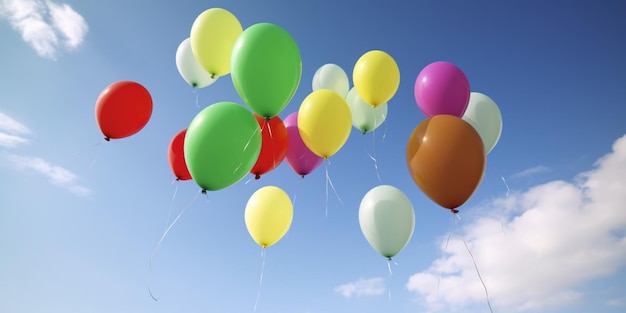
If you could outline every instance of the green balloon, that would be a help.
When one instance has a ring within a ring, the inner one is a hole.
[[[276,25],[269,23],[259,23],[246,28],[236,41],[231,56],[231,76],[235,87],[241,97],[250,108],[261,117],[271,118],[279,114],[286,106],[293,96],[300,82],[302,70],[302,63],[299,49],[295,41],[287,31]]]
[[[236,103],[230,102],[219,102],[206,107],[194,117],[187,129],[184,144],[184,154],[186,163],[193,180],[204,190],[216,191],[225,188],[241,180],[253,167],[260,153],[262,137],[260,127],[253,114],[244,107]]]

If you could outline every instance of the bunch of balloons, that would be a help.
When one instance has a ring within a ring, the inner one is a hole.
[[[417,185],[429,198],[442,207],[457,213],[457,208],[466,202],[476,190],[482,180],[486,164],[486,155],[495,145],[500,137],[502,125],[501,114],[495,103],[488,97],[480,93],[470,91],[468,79],[461,69],[452,63],[439,61],[432,63],[423,68],[417,77],[414,88],[415,99],[419,108],[427,118],[414,129],[408,141],[406,151],[406,161],[412,177]]]
[[[168,161],[176,180],[193,180],[204,192],[221,190],[234,184],[250,173],[257,179],[278,167],[284,160],[295,173],[303,177],[315,170],[323,160],[335,155],[347,141],[353,127],[365,134],[381,126],[388,114],[388,103],[398,90],[400,79],[399,67],[389,54],[380,50],[371,50],[360,56],[354,66],[351,79],[341,67],[330,62],[318,68],[312,79],[312,90],[301,103],[298,110],[288,115],[284,121],[278,116],[292,99],[300,83],[302,72],[301,54],[297,43],[285,29],[272,23],[258,23],[245,28],[233,14],[223,8],[210,8],[196,16],[189,34],[178,46],[175,59],[180,76],[193,88],[203,88],[212,84],[219,78],[230,74],[233,85],[244,103],[226,102],[213,103],[200,111],[186,127],[173,136],[168,147]],[[426,117],[413,131],[406,146],[406,160],[409,171],[417,186],[435,203],[454,212],[470,198],[480,184],[485,170],[486,156],[498,142],[502,129],[501,113],[494,101],[482,93],[470,91],[469,81],[461,69],[449,62],[434,62],[423,68],[415,80],[414,95],[418,107]],[[413,208],[405,193],[388,184],[372,188],[363,198],[359,210],[359,221],[364,237],[379,254],[390,259],[405,247],[413,233],[415,220]],[[96,103],[96,120],[106,140],[124,138],[139,132],[147,123],[152,113],[152,99],[146,88],[133,81],[119,81],[103,90]],[[293,216],[293,206],[287,194],[277,186],[266,186],[251,195],[245,210],[246,225],[252,238],[263,248],[271,246],[283,237],[290,227]]]

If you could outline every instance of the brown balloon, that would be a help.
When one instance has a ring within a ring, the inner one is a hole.
[[[474,193],[481,181],[485,170],[486,156],[483,143],[479,134],[472,126],[461,118],[451,115],[441,115],[433,116],[421,122],[413,131],[408,141],[406,153],[407,164],[412,177],[420,189],[432,200],[439,205],[456,213],[456,208],[465,203]]]

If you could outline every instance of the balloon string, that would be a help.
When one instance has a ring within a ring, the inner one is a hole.
[[[175,187],[170,204],[166,220],[164,231],[166,231],[168,226],[169,221],[173,210],[173,206],[175,198],[177,194],[179,185],[178,183],[178,179],[174,179],[171,183],[175,185]]]
[[[382,134],[381,142],[385,142],[384,141],[386,137],[387,129],[386,117],[388,116],[384,115],[383,126],[383,136]]]
[[[149,275],[151,279],[153,270],[152,267],[153,260],[156,254],[159,250],[163,241],[169,232],[182,216],[191,205],[199,197],[200,190],[194,197],[183,209],[169,226],[165,230],[152,253],[149,262]],[[149,295],[155,302],[159,300],[152,294],[150,283],[148,289]]]
[[[301,187],[303,183],[302,184],[303,179],[299,179],[299,182],[297,183],[296,190],[293,196],[292,206],[295,210],[296,207],[296,204],[297,196]]]
[[[91,169],[95,163],[100,153],[100,150],[103,142],[99,142],[86,147],[81,149],[69,155],[68,158],[72,158],[80,154],[86,150],[89,149],[93,148],[97,148],[96,153],[96,154],[93,159],[89,164],[86,170],[85,171],[85,175],[88,176]]]
[[[266,255],[265,257],[265,249],[264,247],[261,253],[262,264],[261,265],[261,269],[259,281],[259,286],[253,312],[255,312],[257,311],[257,307],[260,300],[260,297],[263,280],[264,271]]]
[[[364,144],[366,152],[369,158],[373,161],[374,165],[375,172],[379,182],[381,182],[382,181],[380,176],[379,171],[377,160],[374,155],[376,154],[375,141],[375,130],[373,130],[372,133],[372,154],[370,154],[367,148],[367,143],[364,138]]]
[[[387,261],[388,273],[388,308],[389,312],[391,312],[392,294],[391,285],[392,287],[392,275],[393,275],[391,267],[392,258],[390,256]]]
[[[326,165],[326,218],[328,215],[328,197],[329,199],[328,192],[329,185],[332,189],[339,202],[343,205],[343,202],[335,188],[333,184],[329,174],[328,167],[330,165],[330,161],[331,160],[327,159],[328,161]]]
[[[84,151],[88,149],[90,149],[96,147],[101,146],[103,142],[97,142],[97,143],[90,145],[84,148],[80,149],[77,151],[73,153],[68,156],[70,158],[74,157],[78,155]]]
[[[257,127],[253,133],[252,133],[250,137],[247,141],[242,150],[242,152],[246,150],[248,150],[247,149],[252,141],[252,140],[256,134],[261,130],[260,126],[258,129]],[[243,164],[243,162],[241,162],[234,168],[233,173],[236,173]]]
[[[271,124],[269,124],[269,120],[266,119],[265,123],[267,124],[268,131],[270,139],[271,150],[272,156],[273,168],[275,168],[277,167],[276,158],[275,152],[276,150],[274,146],[274,142],[273,133],[272,131]]]
[[[442,255],[446,253],[448,249],[448,247],[450,240],[452,232],[451,225],[448,234],[445,245],[444,246],[444,250],[442,251]],[[442,275],[443,270],[441,268],[439,271],[436,289],[436,293],[438,297],[439,291],[440,283]],[[457,214],[454,214],[453,217],[453,222],[455,222],[455,217],[456,219]]]
[[[200,108],[199,103],[199,96],[198,89],[197,87],[193,87],[193,90],[192,88],[194,95],[195,93],[195,104],[197,108]]]
[[[460,231],[460,227],[459,226],[456,218],[455,218],[455,222],[457,226],[457,231],[462,240],[462,241],[472,260],[475,269],[481,283],[484,289],[486,297],[486,301],[488,306],[491,313],[493,313],[493,310],[490,301],[487,287],[481,275],[479,270],[472,252],[467,243],[463,237]],[[454,214],[455,217],[459,214]],[[458,220],[460,220],[460,217],[458,217]]]
[[[97,148],[96,153],[96,154],[93,159],[88,166],[86,170],[86,176],[88,176],[96,162],[100,154],[102,145],[102,141],[91,146]]]
[[[326,177],[325,186],[325,217],[328,217],[328,205],[329,193],[328,189],[329,185],[328,163],[325,166],[325,173]]]
[[[505,178],[503,177],[505,176],[501,176],[501,179],[506,188],[506,193],[505,197],[508,198],[510,190],[510,189],[507,183]]]
[[[501,175],[501,180],[502,180],[504,185],[506,188],[506,192],[505,197],[508,198],[509,196],[510,189],[506,181],[505,177]],[[504,234],[506,234],[506,232],[504,222],[502,216],[500,221],[501,225],[501,228]]]

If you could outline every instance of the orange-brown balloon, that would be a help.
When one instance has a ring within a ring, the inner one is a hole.
[[[412,177],[420,189],[432,200],[439,205],[456,212],[455,208],[459,207],[467,201],[476,190],[482,179],[485,170],[486,156],[483,144],[479,134],[469,123],[465,122],[462,118],[450,115],[435,115],[421,122],[413,131],[408,141],[406,153],[407,164]]]

